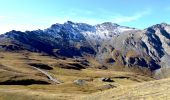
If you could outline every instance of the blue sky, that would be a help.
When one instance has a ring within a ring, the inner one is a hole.
[[[51,24],[67,22],[65,21],[70,20],[76,22],[82,22],[92,24],[92,25],[101,23],[106,22],[110,22],[117,23],[124,26],[128,26],[137,28],[142,29],[154,24],[165,22],[170,24],[170,1],[168,0],[0,0],[0,33],[3,33],[12,30],[18,30],[23,31],[27,30],[42,29],[49,27],[50,27]]]

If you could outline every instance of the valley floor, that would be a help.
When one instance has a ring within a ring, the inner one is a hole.
[[[55,86],[49,85],[51,86],[39,86],[41,85],[35,86],[37,85],[25,87],[26,86],[0,86],[0,100],[43,100],[169,100],[170,98],[170,79],[165,79],[161,80],[155,81],[141,83],[129,86],[124,86],[116,88],[103,91],[95,93],[90,94],[78,93],[74,93],[75,91],[72,93],[67,93],[67,88],[65,91],[66,93],[62,93],[57,91],[55,87],[57,86]],[[33,87],[39,87],[39,89],[33,89]]]
[[[0,52],[0,95],[0,100],[141,100],[149,100],[147,99],[156,100],[166,100],[170,99],[170,84],[170,79],[156,80],[145,75],[140,74],[131,72],[108,70],[97,69],[92,67],[83,69],[77,69],[77,66],[81,67],[81,62],[71,59],[58,59],[48,56],[36,53],[22,52]],[[112,81],[103,81],[103,78],[108,78]],[[54,82],[54,79],[60,82],[59,84]],[[34,69],[34,67],[40,68],[41,70]],[[14,83],[17,85],[9,85]],[[92,64],[95,66],[95,63]]]

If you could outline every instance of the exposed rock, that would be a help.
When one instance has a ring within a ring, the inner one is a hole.
[[[136,65],[144,67],[148,67],[148,65],[146,61],[145,60],[145,59],[138,57],[131,57],[127,58],[127,65],[130,66]]]
[[[96,68],[101,69],[105,70],[109,68],[108,67],[103,65],[100,65]]]
[[[101,81],[106,82],[113,82],[115,81],[110,78],[109,78],[104,77],[100,79]]]
[[[103,90],[114,88],[118,87],[111,84],[106,84],[108,85],[104,85],[98,88],[98,89],[102,91]]]
[[[74,83],[81,86],[86,84],[86,81],[81,79],[77,79],[79,80],[74,80]]]
[[[108,58],[107,60],[106,58],[106,63],[112,64],[116,61],[112,58]]]

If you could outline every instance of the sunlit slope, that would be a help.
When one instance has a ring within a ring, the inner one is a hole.
[[[127,87],[125,86],[115,89],[111,89],[107,91],[95,93],[92,95],[90,95],[85,97],[84,96],[82,100],[169,100],[170,98],[170,79],[161,79],[163,80],[159,80],[148,82],[146,82],[130,86]]]

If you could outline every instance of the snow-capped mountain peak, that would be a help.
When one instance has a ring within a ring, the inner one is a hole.
[[[136,30],[136,29],[128,27],[122,26],[119,25],[114,23],[108,22],[103,22],[105,23],[95,25],[93,30],[96,30],[94,31],[86,31],[82,33],[87,37],[95,39],[110,39],[115,36],[117,36],[126,31]]]
[[[170,67],[169,62],[167,62],[170,57],[170,25],[166,24],[160,24],[154,25],[144,30],[139,30],[132,28],[123,26],[109,22],[104,23],[96,25],[91,25],[84,23],[76,23],[69,21],[63,24],[53,24],[50,28],[43,30],[30,31],[22,32],[16,31],[12,31],[0,36],[0,44],[1,42],[0,48],[3,50],[27,50],[35,52],[35,51],[40,52],[44,52],[50,55],[57,56],[73,57],[78,56],[82,57],[87,54],[88,55],[95,57],[96,60],[103,64],[108,63],[108,59],[112,58],[116,62],[121,62],[121,67],[122,65],[129,66],[141,66],[147,68],[152,71],[162,68],[166,68],[164,66]],[[160,74],[162,73],[157,73]]]

